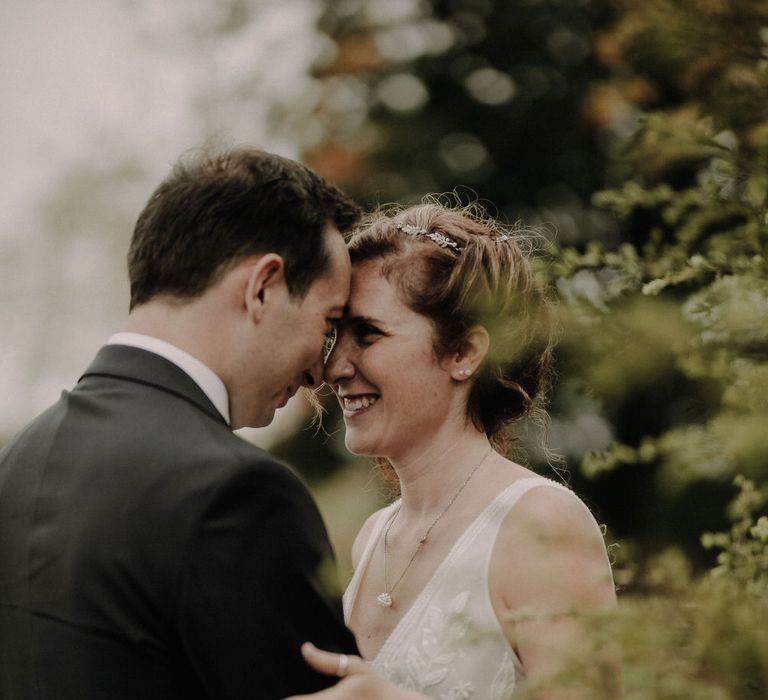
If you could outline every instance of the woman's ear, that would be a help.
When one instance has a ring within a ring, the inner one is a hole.
[[[249,262],[248,274],[246,280],[244,300],[244,304],[249,316],[256,322],[262,320],[266,307],[275,299],[275,292],[282,291],[281,287],[285,287],[285,292],[287,293],[284,276],[284,262],[281,256],[274,253],[267,253]]]
[[[490,338],[487,330],[482,325],[475,325],[467,333],[459,351],[450,356],[448,369],[453,379],[457,381],[464,381],[470,378],[476,371],[487,355],[490,343]]]

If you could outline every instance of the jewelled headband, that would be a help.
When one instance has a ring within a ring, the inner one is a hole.
[[[457,242],[445,234],[439,231],[428,232],[425,228],[409,224],[399,224],[395,225],[397,229],[409,236],[425,236],[442,248],[451,248],[455,253],[460,253],[464,250]],[[505,234],[493,236],[494,241],[497,245],[513,240],[512,236]]]
[[[458,253],[462,252],[463,248],[459,246],[457,242],[448,236],[438,231],[433,231],[429,232],[424,228],[408,224],[397,224],[396,228],[407,235],[412,236],[425,236],[442,248],[449,248]]]

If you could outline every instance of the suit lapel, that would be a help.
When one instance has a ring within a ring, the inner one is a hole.
[[[143,349],[124,345],[107,345],[101,348],[94,360],[84,374],[80,377],[80,381],[91,376],[110,377],[152,386],[177,396],[191,403],[220,422],[228,424],[204,392],[190,376],[179,367],[165,358]]]

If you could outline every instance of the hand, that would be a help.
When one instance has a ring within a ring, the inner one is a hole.
[[[378,676],[363,659],[358,656],[339,654],[318,649],[308,641],[301,648],[302,653],[309,666],[322,674],[342,677],[341,681],[333,687],[310,695],[293,696],[284,700],[428,700],[425,696],[401,689]],[[343,661],[342,657],[346,657],[347,663]]]

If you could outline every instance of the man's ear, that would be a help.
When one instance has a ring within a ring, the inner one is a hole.
[[[488,353],[490,342],[488,331],[481,325],[474,325],[467,333],[459,351],[448,357],[446,369],[450,372],[452,378],[458,381],[464,381],[468,379],[476,372]]]
[[[265,308],[272,300],[274,293],[279,290],[280,286],[285,285],[284,272],[284,262],[281,256],[274,253],[268,253],[254,259],[250,267],[246,282],[244,303],[250,317],[257,322],[263,317]]]

